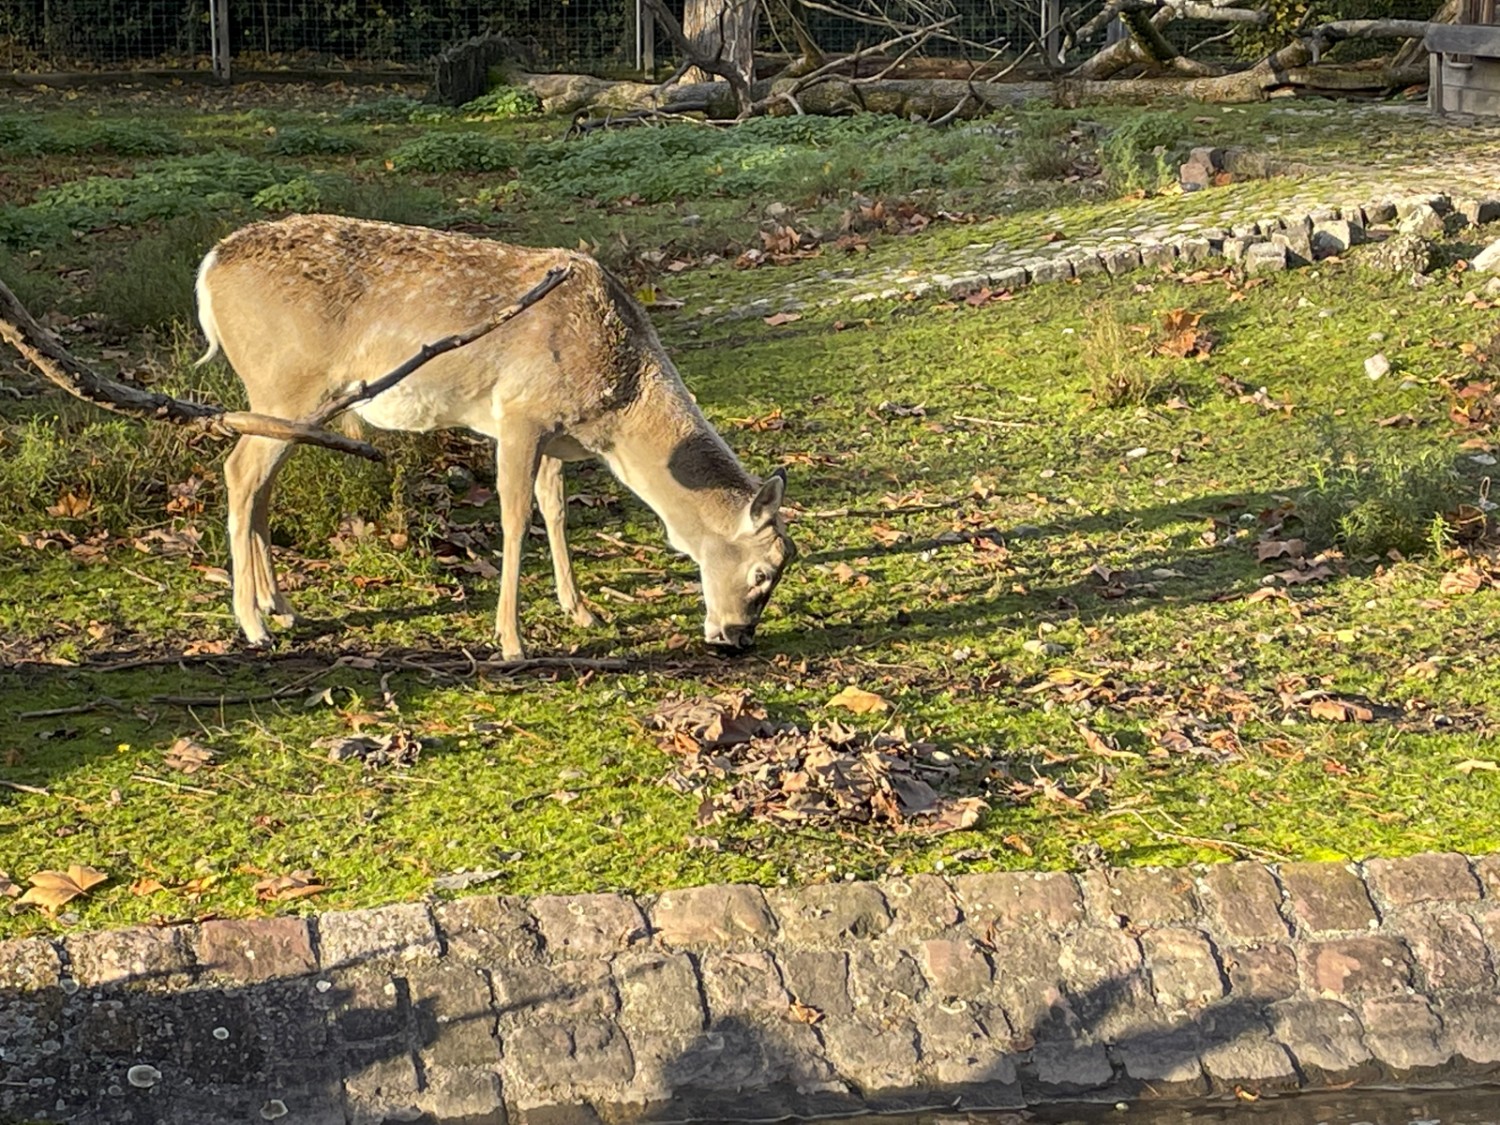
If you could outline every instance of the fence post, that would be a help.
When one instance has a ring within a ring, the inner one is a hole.
[[[645,75],[655,75],[655,34],[654,13],[640,0],[635,0],[637,39],[637,65]]]
[[[1044,46],[1049,62],[1060,63],[1064,61],[1061,43],[1061,0],[1043,0],[1041,12],[1041,24]]]
[[[215,75],[221,81],[226,83],[230,81],[230,40],[229,33],[228,0],[209,0],[212,68]]]

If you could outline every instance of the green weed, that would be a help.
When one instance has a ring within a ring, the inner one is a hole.
[[[129,245],[120,261],[99,270],[91,306],[120,331],[160,329],[175,320],[190,321],[194,305],[194,282],[197,266],[208,249],[234,225],[213,215],[189,215],[167,220]]]
[[[449,133],[431,132],[404,143],[390,153],[388,159],[393,170],[400,172],[420,172],[434,174],[495,171],[516,168],[520,162],[520,151],[513,143],[475,133]]]
[[[1120,193],[1142,190],[1153,191],[1173,180],[1177,162],[1176,147],[1192,126],[1184,116],[1169,112],[1154,110],[1127,116],[1109,128],[1099,143],[1099,155],[1104,175],[1111,188]]]
[[[1171,376],[1155,359],[1144,355],[1141,337],[1132,335],[1121,321],[1113,303],[1101,302],[1089,308],[1088,327],[1080,344],[1079,361],[1087,377],[1090,396],[1095,403],[1108,407],[1139,406],[1160,398],[1172,384]]]
[[[1466,482],[1458,471],[1452,453],[1444,449],[1396,450],[1376,449],[1361,457],[1350,451],[1348,439],[1335,439],[1330,452],[1313,467],[1309,486],[1297,496],[1296,511],[1314,541],[1339,544],[1350,556],[1381,556],[1395,550],[1405,556],[1438,555],[1451,546],[1458,532],[1453,514],[1461,502],[1472,502],[1479,492],[1476,482]]]
[[[506,86],[500,86],[459,107],[458,114],[468,120],[501,120],[534,116],[542,112],[541,98],[531,89]]]
[[[314,127],[287,126],[279,129],[266,143],[266,150],[269,154],[285,156],[342,156],[363,151],[366,147],[360,140],[346,134]]]

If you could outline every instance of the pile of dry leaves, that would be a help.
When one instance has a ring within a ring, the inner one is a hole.
[[[900,726],[870,736],[831,720],[808,729],[773,718],[745,692],[705,698],[667,699],[647,720],[663,748],[679,760],[662,782],[680,792],[704,794],[698,816],[700,825],[735,815],[773,822],[878,825],[898,832],[936,835],[972,827],[987,806],[978,797],[951,797],[935,788],[954,779],[958,773],[950,758],[931,744],[910,740]]]

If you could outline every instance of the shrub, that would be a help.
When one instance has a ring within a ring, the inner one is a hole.
[[[1137,190],[1155,190],[1175,178],[1175,148],[1190,128],[1189,121],[1177,114],[1155,110],[1128,116],[1108,130],[1099,143],[1099,156],[1104,176],[1111,188],[1122,193]]]
[[[1443,551],[1457,536],[1453,514],[1469,492],[1479,492],[1461,477],[1450,454],[1436,448],[1410,453],[1384,450],[1365,459],[1338,450],[1348,442],[1335,438],[1326,459],[1314,466],[1309,486],[1296,499],[1296,511],[1308,536],[1318,542],[1335,542],[1353,556],[1383,555],[1393,549],[1409,556]]]
[[[1173,379],[1159,362],[1140,353],[1139,345],[1133,346],[1126,327],[1121,323],[1113,306],[1106,301],[1090,306],[1088,313],[1089,328],[1081,341],[1079,357],[1080,364],[1088,378],[1090,396],[1096,404],[1109,407],[1136,406],[1153,401],[1170,389]]]
[[[13,156],[91,153],[127,156],[160,156],[181,152],[183,145],[177,136],[159,126],[130,121],[104,121],[54,128],[35,118],[12,117],[0,119],[0,153]]]
[[[506,86],[500,86],[461,106],[458,113],[466,119],[490,120],[511,119],[541,114],[542,109],[541,98],[531,89]]]
[[[393,95],[374,100],[349,106],[339,114],[339,121],[347,123],[370,123],[403,122],[410,120],[413,112],[422,108],[422,103],[416,99],[402,95]]]
[[[446,173],[494,171],[515,168],[519,163],[519,151],[514,144],[475,133],[434,133],[410,140],[390,153],[389,163],[394,170],[403,172]]]
[[[256,193],[251,202],[256,209],[274,212],[292,212],[306,213],[319,211],[323,204],[323,193],[317,180],[310,177],[303,176],[285,182],[273,184]]]
[[[267,141],[266,152],[277,155],[296,156],[320,155],[327,156],[345,155],[361,151],[366,147],[355,138],[343,134],[312,127],[289,126],[281,128]]]

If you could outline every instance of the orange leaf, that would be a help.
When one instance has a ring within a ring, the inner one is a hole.
[[[1475,567],[1466,565],[1456,570],[1443,574],[1439,584],[1440,592],[1446,595],[1468,595],[1477,592],[1484,583],[1484,575]]]
[[[1352,721],[1367,722],[1373,719],[1373,712],[1368,708],[1349,701],[1329,698],[1314,700],[1309,707],[1309,712],[1313,717],[1335,722],[1348,722]]]
[[[48,913],[54,913],[67,902],[86,893],[91,888],[107,880],[108,876],[88,866],[73,864],[64,872],[47,870],[35,873],[30,878],[31,886],[17,901],[23,904],[35,904]]]
[[[888,711],[890,707],[889,703],[878,695],[849,684],[828,702],[828,706],[847,709],[857,714]]]
[[[298,870],[290,874],[264,879],[254,884],[254,889],[261,901],[281,901],[314,895],[328,889],[326,885],[320,884],[310,870]]]

